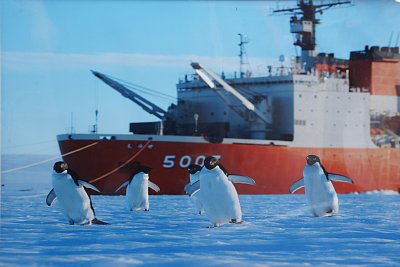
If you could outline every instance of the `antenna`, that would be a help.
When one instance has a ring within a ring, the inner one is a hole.
[[[279,57],[279,62],[281,62],[281,68],[280,66],[281,75],[283,75],[284,68],[284,64],[282,63],[284,63],[286,59],[285,60],[285,55],[281,54]]]
[[[89,132],[96,134],[98,131],[98,114],[99,112],[97,108],[95,111],[95,123],[96,124],[92,125],[92,130]]]
[[[73,120],[73,112],[71,112],[70,123],[70,133],[73,134],[74,133]]]
[[[239,59],[240,57],[240,68],[239,72],[240,74],[240,78],[243,78],[244,76],[243,68],[244,62],[243,57],[246,53],[244,45],[248,43],[248,41],[247,37],[240,33],[238,34],[240,37],[240,43],[238,44],[240,48]]]
[[[89,132],[94,134],[98,133],[98,115],[99,111],[98,111],[99,93],[97,80],[96,78],[95,84],[95,88],[94,92],[95,94],[94,98],[95,102],[95,123],[94,125],[90,125],[92,126],[90,130],[90,126],[89,128]]]

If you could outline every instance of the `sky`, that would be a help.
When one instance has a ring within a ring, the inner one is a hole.
[[[176,100],[176,83],[187,74],[193,74],[189,62],[196,61],[218,73],[225,72],[228,76],[239,69],[239,32],[248,37],[246,47],[246,68],[259,75],[266,72],[266,65],[278,65],[279,55],[285,55],[286,60],[283,64],[289,67],[290,61],[299,51],[294,48],[292,35],[289,30],[289,15],[272,15],[272,10],[296,6],[296,1],[120,1],[103,0],[99,1],[51,0],[1,0],[0,4],[1,30],[1,154],[29,154],[60,155],[56,135],[67,133],[88,133],[95,120],[95,110],[98,110],[98,131],[104,134],[129,134],[129,122],[157,121],[156,117],[148,114],[134,103],[125,98],[91,74],[90,70],[95,70],[170,96],[142,95],[165,110]],[[365,45],[394,46],[400,33],[400,3],[393,0],[353,0],[352,4],[327,10],[322,15],[318,15],[322,23],[317,26],[317,52],[335,53],[337,57],[348,58],[350,51],[363,50]]]

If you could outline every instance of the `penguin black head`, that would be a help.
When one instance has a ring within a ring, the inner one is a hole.
[[[137,174],[141,172],[144,172],[145,174],[149,174],[152,169],[152,168],[141,164],[140,162],[136,161],[131,164],[134,166],[135,170],[133,174],[133,175]]]
[[[54,164],[53,168],[56,173],[61,173],[65,171],[66,170],[68,170],[68,164],[64,162],[60,161],[59,161]]]
[[[215,168],[215,167],[219,165],[219,160],[216,158],[212,156],[207,157],[204,161],[204,166],[208,169],[210,170]]]
[[[145,174],[149,174],[152,169],[152,168],[147,166],[141,165],[138,170],[138,172],[144,172]]]
[[[191,174],[194,174],[201,170],[203,168],[199,165],[195,164],[191,164],[188,168],[188,172]]]
[[[318,156],[314,155],[308,155],[306,158],[307,164],[311,166],[312,165],[313,165],[318,162],[319,164],[320,162],[320,160]]]

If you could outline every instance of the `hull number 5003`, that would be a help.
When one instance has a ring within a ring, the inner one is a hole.
[[[202,155],[191,157],[193,156],[188,155],[184,155],[180,157],[180,158],[175,155],[166,155],[163,162],[163,167],[166,168],[173,168],[177,164],[182,168],[187,168],[191,164],[203,165],[204,160],[207,156]],[[219,155],[213,155],[218,159],[222,157]]]

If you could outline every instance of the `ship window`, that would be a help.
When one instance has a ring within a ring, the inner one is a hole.
[[[295,125],[302,125],[302,126],[306,125],[306,120],[295,120]]]
[[[210,115],[213,116],[214,114],[214,112],[211,112]]]
[[[302,96],[303,95],[299,94],[298,97],[301,98]]]
[[[225,117],[227,114],[227,112],[225,110],[224,113]]]
[[[317,97],[317,95],[314,95],[315,100]]]

